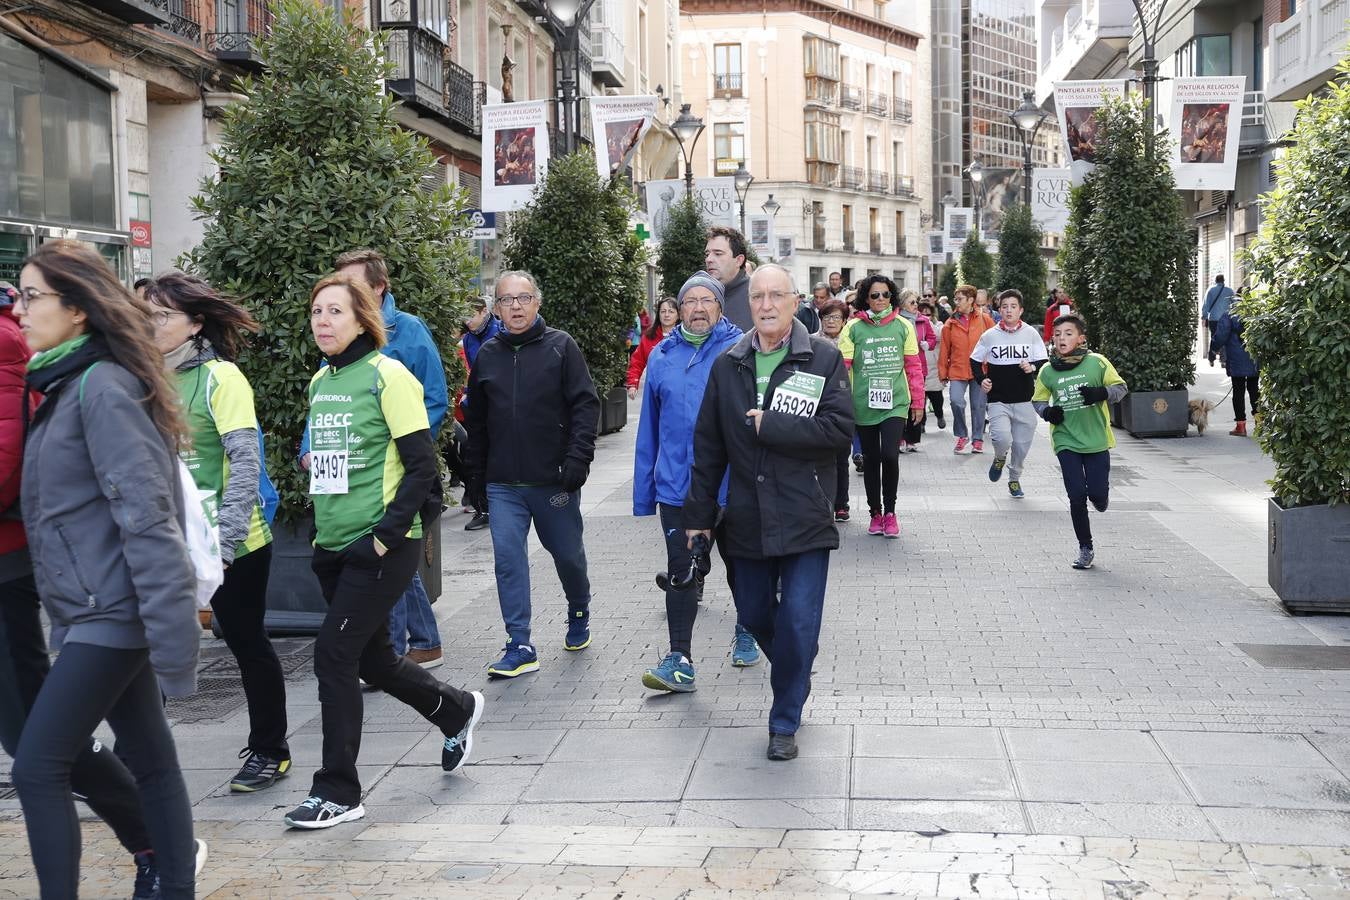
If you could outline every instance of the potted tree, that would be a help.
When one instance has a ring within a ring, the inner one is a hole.
[[[959,259],[959,269],[958,278],[960,282],[980,288],[988,289],[994,284],[994,259],[986,247],[973,233],[964,243]]]
[[[1112,359],[1131,391],[1114,411],[1113,420],[1135,436],[1185,436],[1188,426],[1188,386],[1194,379],[1195,297],[1192,242],[1166,152],[1150,146],[1149,111],[1143,101],[1133,95],[1123,100],[1110,99],[1098,110],[1097,167],[1071,195],[1069,221],[1060,260],[1070,292],[1087,320],[1090,345]]]
[[[1000,230],[996,285],[998,291],[1017,289],[1023,296],[1027,311],[1039,309],[1047,276],[1047,266],[1041,251],[1042,232],[1032,217],[1030,206],[1018,203],[1004,212]]]
[[[662,295],[675,296],[688,277],[704,268],[707,222],[700,205],[687,195],[670,206],[669,216],[662,233],[660,247],[657,257],[657,266],[661,281]]]
[[[526,269],[537,279],[543,300],[541,314],[550,325],[570,333],[582,351],[602,402],[600,433],[618,431],[626,422],[627,398],[623,383],[627,368],[626,340],[645,294],[646,248],[630,224],[637,199],[620,181],[601,182],[590,149],[586,149],[551,161],[543,182],[528,205],[512,215],[504,236],[502,255],[504,269]]]
[[[306,482],[294,459],[306,420],[308,381],[320,363],[308,326],[307,303],[312,286],[343,250],[371,246],[386,255],[399,307],[423,317],[437,341],[451,386],[462,384],[463,374],[455,343],[473,272],[463,194],[444,186],[431,193],[423,189],[436,161],[423,138],[397,126],[393,102],[380,86],[394,70],[385,53],[384,37],[361,28],[350,12],[341,19],[310,0],[282,0],[270,32],[256,44],[266,66],[261,76],[243,78],[236,89],[247,98],[223,111],[223,141],[213,157],[219,172],[205,180],[192,204],[206,224],[203,239],[184,263],[248,307],[263,327],[238,360],[254,386],[257,411],[264,432],[268,470],[280,493],[268,607],[268,628],[306,632],[321,623],[325,606],[309,566],[311,521]],[[434,529],[422,576],[432,597],[439,593],[438,529]]]
[[[1291,137],[1292,145],[1280,163],[1278,187],[1264,198],[1262,233],[1247,255],[1250,290],[1234,311],[1244,320],[1244,341],[1260,365],[1261,397],[1256,438],[1274,462],[1273,495],[1269,502],[1268,581],[1286,607],[1295,613],[1350,612],[1350,420],[1350,394],[1345,385],[1350,366],[1350,232],[1345,225],[1350,188],[1345,175],[1350,159],[1343,137],[1350,120],[1350,62],[1341,63],[1342,80],[1330,83],[1324,94],[1302,101]]]

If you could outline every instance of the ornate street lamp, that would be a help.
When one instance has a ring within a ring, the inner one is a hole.
[[[772,193],[770,193],[767,199],[761,208],[764,213],[775,219],[781,207],[779,203],[775,201]]]
[[[1035,104],[1033,91],[1024,91],[1022,104],[1015,110],[1009,113],[1009,117],[1017,128],[1023,147],[1023,202],[1029,206],[1032,201],[1032,192],[1033,168],[1032,151],[1037,133],[1049,114]]]
[[[692,115],[690,104],[686,103],[681,106],[679,117],[670,125],[679,143],[685,166],[686,195],[692,197],[693,187],[692,154],[705,126],[701,118]]]
[[[745,202],[750,186],[755,178],[746,168],[742,159],[734,175],[734,189],[739,202],[740,214],[740,229],[743,236],[745,235],[745,219],[746,215]]]
[[[982,185],[984,174],[984,168],[977,158],[965,169],[965,173],[972,183],[972,193],[975,203],[973,229],[977,240],[981,240],[980,223],[983,200],[983,189]]]
[[[595,0],[546,0],[546,6],[549,12],[562,26],[561,33],[555,36],[556,52],[561,54],[562,121],[567,153],[575,151],[579,127],[580,105],[577,93],[577,82],[579,66],[579,24],[588,14]]]

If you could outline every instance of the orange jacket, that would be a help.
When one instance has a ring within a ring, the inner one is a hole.
[[[970,357],[982,334],[996,324],[986,312],[976,310],[964,323],[957,315],[950,316],[942,330],[939,345],[938,370],[939,378],[943,381],[955,380],[962,381],[971,381]]]

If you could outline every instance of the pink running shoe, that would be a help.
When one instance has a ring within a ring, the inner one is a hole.
[[[956,439],[956,440],[953,452],[956,454],[962,453],[965,449],[969,439],[962,437]]]
[[[900,531],[896,515],[893,513],[886,513],[882,519],[882,525],[884,536],[889,539],[899,539]]]
[[[983,453],[983,441],[977,439],[972,442],[971,448],[971,452],[977,454]]]
[[[882,514],[873,514],[871,517],[868,532],[869,535],[876,536],[882,535],[884,528]]]

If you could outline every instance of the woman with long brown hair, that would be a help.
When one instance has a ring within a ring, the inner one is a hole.
[[[14,310],[34,357],[28,367],[28,387],[45,395],[29,423],[22,480],[22,507],[40,597],[52,623],[52,644],[62,649],[37,697],[21,736],[13,770],[43,898],[76,897],[79,877],[79,824],[69,787],[72,762],[105,718],[117,737],[119,751],[134,776],[154,849],[162,897],[191,897],[206,845],[193,839],[191,809],[161,697],[186,697],[195,691],[200,628],[196,617],[195,575],[183,537],[182,502],[175,453],[185,432],[175,390],[167,379],[153,339],[150,307],[125,288],[98,253],[72,241],[47,243],[24,261]]]
[[[259,327],[248,311],[220,295],[203,279],[177,271],[159,275],[145,287],[145,299],[151,304],[156,344],[165,361],[165,371],[175,378],[191,443],[179,453],[199,489],[213,493],[218,507],[219,542],[225,580],[210,602],[223,638],[238,663],[249,712],[250,728],[247,744],[238,756],[246,762],[229,784],[233,792],[254,792],[271,786],[290,771],[284,672],[264,626],[273,537],[263,511],[260,487],[263,471],[262,450],[251,385],[235,364],[245,332],[256,332]]]

